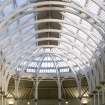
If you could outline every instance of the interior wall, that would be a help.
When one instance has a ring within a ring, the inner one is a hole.
[[[39,102],[38,100],[38,105],[58,105],[58,100],[40,100]],[[62,105],[75,105],[79,105],[79,101],[71,99],[68,104],[67,104],[64,102],[62,102]],[[17,104],[22,105],[26,105],[28,101],[29,100],[23,100],[25,101],[22,100]],[[29,104],[31,105],[35,105],[35,103],[33,101]]]
[[[59,105],[58,100],[39,100],[38,103],[38,105]],[[80,104],[78,99],[70,99],[68,104],[67,103],[66,104],[64,100],[61,104],[61,105],[80,105]],[[35,105],[35,102],[31,101],[31,103],[29,100],[21,100],[22,101],[18,102],[18,105],[27,105],[27,102],[29,101],[30,103],[30,105]]]
[[[56,100],[38,100],[38,104],[36,105],[59,105],[58,101],[59,102],[60,101]],[[80,103],[79,99],[70,99],[70,100],[66,100],[61,102],[61,105],[83,105],[81,104]],[[35,104],[34,100],[30,100],[26,99],[28,100],[18,100],[18,104],[16,105],[35,105]],[[0,105],[1,105],[1,97],[0,99]],[[30,104],[28,104],[26,103],[30,102]],[[88,103],[87,105],[92,105]],[[5,104],[8,105],[8,104],[9,103]],[[65,102],[67,101],[68,103]],[[96,103],[97,103],[97,102],[96,101]],[[15,104],[14,103],[14,105],[15,105]]]

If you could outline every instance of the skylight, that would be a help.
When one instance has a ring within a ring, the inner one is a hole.
[[[96,51],[100,51],[100,43],[104,41],[102,34],[105,31],[102,26],[102,21],[105,21],[104,17],[105,13],[105,12],[101,6],[99,6],[98,2],[100,2],[103,6],[103,0],[97,0],[97,2],[94,1],[96,0],[75,0],[49,1],[45,1],[41,3],[37,4],[39,3],[30,2],[30,0],[0,0],[0,48],[3,52],[5,56],[6,60],[6,62],[10,64],[10,66],[19,71],[23,70],[23,71],[36,73],[38,69],[38,73],[55,73],[59,71],[60,73],[64,73],[74,71],[85,70],[86,67],[90,66],[90,61],[95,57]],[[44,11],[50,11],[52,12],[48,14],[49,16],[45,18],[44,14]],[[58,16],[54,16],[53,17],[54,13],[59,13]],[[38,19],[41,15],[42,19]],[[26,9],[22,11],[23,8],[27,8]],[[46,6],[47,3],[50,6]],[[37,5],[39,5],[38,9]]]

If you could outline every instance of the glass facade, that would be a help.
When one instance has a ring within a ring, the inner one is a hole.
[[[101,49],[103,48],[104,44],[104,35],[105,31],[104,27],[105,15],[105,10],[103,7],[103,0],[78,0],[46,1],[38,2],[34,0],[30,1],[31,0],[0,0],[0,48],[4,55],[6,59],[6,62],[11,65],[10,66],[16,70],[20,71],[23,70],[27,72],[50,73],[54,73],[61,72],[59,73],[72,72],[77,72],[80,70],[85,70],[85,68],[90,66],[91,59],[95,59],[95,57],[100,55]],[[61,16],[60,18],[56,18],[56,16],[52,17],[53,13],[49,16],[44,19],[45,18],[42,19],[38,18],[40,13],[46,11],[58,11],[58,12]],[[51,24],[46,26],[44,24],[45,28],[39,28],[38,24],[43,24],[41,23],[53,23],[52,25],[56,24],[56,26],[51,26]],[[47,33],[47,37],[39,37],[41,34],[41,36],[46,35]],[[58,27],[57,29],[57,24],[59,24],[60,28]],[[52,36],[55,35],[55,37]]]

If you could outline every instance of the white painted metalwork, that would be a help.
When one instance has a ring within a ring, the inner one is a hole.
[[[53,1],[48,1],[33,3],[31,3],[27,0],[0,0],[0,48],[3,53],[5,56],[6,63],[10,66],[9,70],[12,66],[12,69],[17,70],[21,72],[23,71],[35,73],[38,75],[41,73],[43,77],[45,73],[46,74],[57,74],[58,70],[60,74],[67,73],[74,73],[74,75],[78,72],[86,76],[89,85],[93,84],[91,85],[93,86],[89,86],[91,92],[97,85],[100,85],[100,81],[104,81],[105,77],[103,76],[104,70],[102,66],[104,65],[105,57],[103,49],[104,49],[105,45],[105,7],[104,3],[105,4],[104,0],[75,0]],[[60,15],[61,13],[63,17],[62,19],[48,19],[50,18],[37,20],[37,18],[35,20],[35,16],[37,17],[37,12],[42,12],[48,10],[59,11]],[[41,23],[48,23],[46,22],[58,23],[61,25],[61,29],[41,29],[39,30],[34,27]],[[60,37],[61,38],[46,37],[48,38],[38,38],[37,40],[36,36],[43,33],[47,32],[59,33]],[[38,42],[41,41],[48,41],[46,40],[54,41],[58,41],[58,46],[50,45],[42,45],[38,46]],[[0,84],[4,86],[3,89],[7,92],[6,86],[7,88],[6,81],[5,84],[6,85]],[[43,7],[47,4],[48,5],[55,5],[51,7]],[[4,74],[6,75],[4,79],[6,79],[6,77],[8,73]],[[101,59],[103,63],[101,63],[99,59]],[[57,75],[59,82],[59,75]],[[39,8],[36,7],[41,6],[43,6]],[[40,64],[39,67],[36,65]],[[10,70],[10,75],[12,75]],[[74,77],[77,79],[77,77],[75,76]],[[92,75],[92,71],[93,69],[93,73]],[[3,63],[2,61],[1,64]],[[97,81],[96,83],[94,82]]]

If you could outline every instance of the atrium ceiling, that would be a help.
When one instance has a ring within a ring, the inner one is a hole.
[[[96,0],[61,0],[52,1],[40,0],[21,0],[1,0],[0,3],[1,4],[0,11],[0,22],[1,20],[0,29],[0,42],[1,52],[3,53],[7,63],[14,69],[20,70],[24,70],[28,72],[36,72],[38,67],[38,72],[47,73],[54,73],[58,71],[54,68],[60,68],[60,72],[69,72],[73,71],[73,72],[81,70],[85,71],[86,69],[85,68],[90,66],[90,63],[92,59],[94,60],[96,56],[99,56],[101,48],[104,46],[104,35],[103,37],[104,31],[104,18],[105,12],[101,3],[103,0],[100,1],[100,3]]]
[[[20,83],[24,84],[28,78],[28,81],[26,87],[27,89],[22,88],[21,90],[19,87],[20,94],[25,94],[17,97],[26,98],[33,97],[35,96],[35,100],[37,101],[38,96],[34,94],[32,94],[34,82],[35,82],[35,89],[38,91],[39,88],[39,96],[43,96],[40,98],[46,98],[42,95],[45,90],[49,91],[48,88],[52,86],[54,92],[51,97],[57,97],[60,101],[61,97],[65,98],[70,98],[77,97],[75,93],[76,90],[75,87],[78,87],[78,97],[82,96],[79,89],[82,89],[82,93],[86,92],[92,95],[92,93],[96,92],[96,87],[100,88],[100,83],[103,84],[105,83],[105,51],[104,52],[105,46],[105,0],[0,0],[0,55],[1,73],[1,77],[4,76],[4,80],[9,79],[3,83],[1,78],[0,83],[2,90],[8,90],[8,98],[15,93],[17,88],[12,84],[16,83],[11,79],[19,79]],[[42,85],[38,87],[39,82],[43,81],[51,81],[48,83],[42,83]],[[85,76],[85,80],[83,83],[83,88],[82,88],[80,82]],[[64,86],[63,92],[59,93],[60,86]],[[51,82],[54,80],[57,84],[57,86]],[[76,84],[70,82],[75,79]],[[57,96],[53,96],[54,93],[58,93]],[[22,89],[26,92],[20,92]],[[62,84],[65,79],[66,83]],[[27,97],[28,92],[31,94]],[[48,84],[51,83],[47,89]],[[51,96],[46,95],[47,98]],[[40,94],[41,90],[41,95]]]

